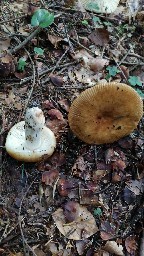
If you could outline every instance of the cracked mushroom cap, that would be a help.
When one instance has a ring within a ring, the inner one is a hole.
[[[87,89],[83,92],[75,99],[70,108],[68,118],[70,127],[74,134],[83,141],[89,144],[98,144],[111,143],[118,140],[123,137],[130,134],[136,127],[141,118],[143,114],[143,105],[142,100],[136,91],[128,85],[120,83],[116,83],[111,83],[99,84],[91,88]]]

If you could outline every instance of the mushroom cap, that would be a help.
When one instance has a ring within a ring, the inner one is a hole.
[[[143,104],[142,100],[136,91],[128,85],[120,83],[116,83],[112,82],[112,83],[99,84],[82,92],[74,101],[71,106],[69,112],[68,118],[70,127],[74,134],[78,137],[83,141],[89,144],[98,144],[111,143],[118,140],[123,137],[131,133],[136,127],[143,114]]]
[[[6,149],[10,156],[16,159],[17,160],[27,162],[37,162],[42,160],[51,156],[56,146],[56,141],[55,137],[53,133],[50,129],[45,126],[43,128],[41,132],[41,143],[39,147],[35,149],[32,150],[26,147],[25,134],[25,121],[21,121],[13,126],[9,132],[7,136],[6,143]]]
[[[81,0],[81,4],[83,5],[86,10],[88,10],[98,13],[111,13],[115,11],[118,5],[120,0],[111,0],[113,1],[107,0]],[[95,6],[95,5],[99,7],[97,9]]]

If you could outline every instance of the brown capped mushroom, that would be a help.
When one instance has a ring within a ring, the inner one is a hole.
[[[141,118],[143,114],[143,105],[142,100],[136,91],[128,85],[120,83],[116,83],[112,82],[112,83],[99,84],[91,88],[87,89],[78,96],[71,105],[68,118],[70,127],[74,134],[78,136],[81,140],[89,144],[98,144],[111,143],[118,140],[123,137],[130,134],[136,127]]]
[[[56,146],[56,141],[55,137],[53,133],[50,129],[45,126],[45,118],[43,114],[42,110],[37,107],[35,107],[27,109],[25,116],[25,121],[22,121],[14,125],[10,130],[7,136],[6,141],[6,150],[9,154],[11,156],[16,159],[20,161],[31,162],[36,162],[41,161],[44,157],[44,159],[47,158],[52,155]]]

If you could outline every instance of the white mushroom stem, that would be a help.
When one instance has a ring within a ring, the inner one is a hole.
[[[34,150],[40,147],[41,143],[41,134],[44,127],[45,122],[45,118],[43,114],[42,110],[37,107],[33,108],[31,108],[26,111],[25,120],[25,140],[26,138],[25,144],[26,148],[31,149],[29,150]]]
[[[37,107],[32,107],[34,108],[31,108],[26,111],[25,120],[18,123],[13,126],[10,130],[7,136],[6,141],[6,150],[9,154],[12,157],[20,161],[31,162],[37,162],[47,158],[51,156],[53,153],[55,149],[56,145],[56,139],[54,134],[49,128],[45,126],[45,119],[42,110]]]

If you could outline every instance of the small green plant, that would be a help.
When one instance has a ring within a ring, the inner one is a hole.
[[[102,211],[99,207],[94,210],[94,215],[100,217],[102,215]]]
[[[93,19],[94,24],[98,24],[96,23],[102,24],[102,23],[99,17],[93,16],[92,21]]]
[[[135,87],[137,86],[142,87],[142,83],[139,78],[138,76],[130,76],[128,80],[128,81],[132,87],[134,87],[138,94],[143,98],[144,98],[144,94],[141,89]]]
[[[34,26],[38,26],[42,28],[45,28],[51,25],[54,21],[54,15],[53,13],[49,13],[47,10],[43,9],[39,9],[35,11],[32,17],[31,21],[31,25]]]
[[[107,74],[106,79],[108,79],[112,76],[114,76],[121,71],[115,66],[109,66],[105,69],[109,72],[108,75]]]
[[[25,67],[27,64],[25,58],[21,57],[18,61],[18,70],[20,71],[24,71]]]
[[[39,55],[43,55],[44,54],[44,50],[40,48],[36,47],[34,47],[34,52]]]
[[[134,86],[139,85],[137,86],[142,86],[142,82],[140,80],[138,76],[130,76],[128,80],[130,84],[130,85]]]
[[[82,20],[81,22],[82,24],[87,26],[88,25],[88,21],[86,20]]]

